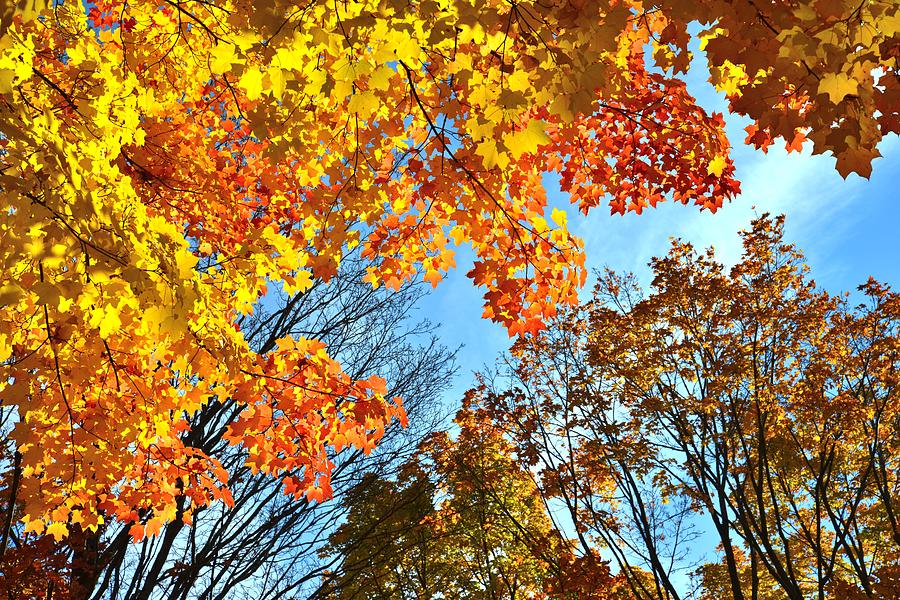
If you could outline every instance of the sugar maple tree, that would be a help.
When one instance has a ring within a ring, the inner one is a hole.
[[[760,7],[751,0],[664,1],[490,2],[248,2],[244,0],[96,2],[21,0],[3,5],[0,34],[0,401],[19,412],[13,436],[20,462],[10,496],[22,504],[25,529],[63,539],[71,530],[94,530],[109,518],[132,522],[135,539],[154,534],[178,513],[190,523],[192,507],[230,498],[224,471],[215,459],[185,441],[191,413],[216,398],[237,402],[244,410],[230,423],[228,438],[247,449],[249,466],[284,479],[286,492],[320,501],[329,495],[329,449],[373,448],[389,419],[404,419],[400,400],[385,398],[383,380],[351,380],[317,340],[285,338],[267,354],[252,352],[240,330],[242,320],[272,285],[300,295],[317,279],[329,279],[347,249],[363,244],[371,284],[395,286],[420,274],[434,284],[454,265],[454,246],[468,242],[477,254],[471,278],[486,289],[485,316],[503,324],[512,335],[538,330],[560,303],[571,303],[584,276],[580,242],[568,233],[561,212],[546,221],[543,173],[554,170],[584,212],[609,200],[613,212],[639,211],[666,198],[714,209],[738,192],[721,118],[698,107],[677,75],[688,67],[688,22],[717,20],[703,34],[714,82],[729,95],[732,109],[755,119],[749,141],[762,148],[781,135],[793,149],[809,136],[816,152],[833,151],[840,170],[866,173],[881,136],[897,129],[898,6],[890,1],[800,3]]]

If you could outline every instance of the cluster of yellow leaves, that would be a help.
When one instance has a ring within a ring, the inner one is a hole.
[[[222,117],[194,113],[182,98],[187,94],[210,106],[196,71],[184,68],[176,85],[156,86],[143,68],[128,61],[158,59],[171,69],[190,53],[165,52],[162,43],[177,31],[176,19],[147,5],[142,16],[145,55],[129,54],[122,39],[115,43],[108,28],[89,29],[81,6],[57,7],[54,22],[15,23],[2,39],[7,48],[0,64],[13,72],[0,82],[2,165],[2,267],[0,354],[3,366],[0,396],[4,405],[17,407],[21,420],[13,434],[25,465],[19,495],[25,505],[25,529],[62,538],[74,526],[93,531],[111,517],[135,522],[131,532],[137,540],[176,517],[176,496],[190,500],[182,518],[189,522],[192,509],[219,498],[229,503],[226,472],[216,460],[190,444],[190,417],[204,402],[219,401],[245,406],[231,436],[253,450],[250,460],[271,473],[292,472],[311,497],[323,497],[315,476],[328,474],[325,447],[347,437],[359,447],[371,448],[388,419],[403,416],[399,404],[385,399],[382,380],[352,382],[318,345],[299,347],[290,339],[264,358],[251,351],[234,321],[249,312],[267,285],[277,281],[290,293],[302,293],[312,283],[306,241],[320,232],[302,231],[298,241],[282,234],[276,222],[250,223],[250,207],[240,206],[238,185],[222,160],[239,160],[233,151],[213,152],[220,141],[203,131],[212,123],[222,128]],[[272,450],[263,432],[291,429]],[[220,186],[203,187],[203,177],[231,177]],[[268,402],[268,419],[262,423],[254,407]],[[285,455],[287,464],[279,465],[268,453]],[[190,175],[192,190],[175,189]],[[225,184],[235,189],[228,197],[221,196]]]

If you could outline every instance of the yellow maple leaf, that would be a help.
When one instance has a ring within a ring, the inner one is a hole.
[[[360,117],[367,118],[378,109],[379,103],[378,97],[372,91],[364,91],[352,95],[348,104],[348,108],[351,112],[359,115]]]
[[[482,157],[483,164],[486,169],[491,169],[499,164],[503,169],[508,163],[508,158],[505,153],[499,152],[495,141],[491,139],[486,139],[476,147],[476,154]]]
[[[68,529],[66,524],[62,522],[56,521],[49,525],[46,529],[46,535],[53,535],[57,542],[62,541],[68,534]]]
[[[520,69],[512,73],[507,79],[507,85],[510,90],[524,92],[531,90],[531,84],[528,70]]]
[[[454,242],[457,246],[462,244],[466,238],[466,234],[464,230],[460,226],[456,226],[451,229],[449,236]]]
[[[545,125],[542,120],[532,119],[524,129],[504,136],[504,143],[510,149],[510,153],[517,160],[522,154],[535,152],[539,146],[550,141],[550,139],[545,132]]]
[[[442,280],[442,276],[440,272],[436,270],[432,269],[428,269],[424,277],[424,280],[432,285],[433,288],[437,287],[438,283]]]
[[[153,536],[159,534],[161,531],[163,523],[163,519],[159,517],[156,517],[149,519],[144,529],[145,536]]]
[[[210,69],[213,74],[222,74],[230,70],[233,64],[243,64],[243,59],[239,59],[235,51],[235,45],[223,42],[216,45],[210,53]]]
[[[45,525],[43,521],[39,519],[32,519],[26,521],[24,529],[24,533],[35,533],[40,534],[45,530]]]
[[[113,333],[119,330],[122,323],[117,309],[111,306],[107,306],[100,319],[98,325],[101,338],[106,339]]]
[[[567,216],[565,211],[555,208],[553,208],[551,212],[551,218],[557,225],[561,227],[565,227],[567,223]]]
[[[821,78],[818,88],[819,94],[827,94],[832,103],[837,104],[843,100],[847,95],[856,95],[858,91],[858,82],[846,74],[842,73],[830,73]]]
[[[283,285],[285,293],[292,296],[297,293],[303,293],[311,287],[313,282],[311,272],[305,269],[299,269],[295,276],[285,276]]]
[[[286,85],[285,71],[275,66],[270,66],[266,74],[268,79],[268,86],[271,90],[272,95],[280,101],[283,97]]]
[[[421,48],[416,39],[402,32],[393,32],[393,40],[394,44],[393,49],[397,60],[403,62],[408,66],[412,65],[419,57],[421,53]]]
[[[246,91],[247,97],[250,100],[258,100],[262,93],[262,73],[256,68],[248,68],[243,74],[240,79],[238,85]]]
[[[721,177],[722,174],[726,165],[725,158],[721,155],[716,155],[710,162],[707,169],[708,173],[716,176],[717,177]]]
[[[395,74],[395,71],[386,65],[382,65],[373,71],[370,75],[368,81],[371,88],[385,91],[389,89],[391,77]]]

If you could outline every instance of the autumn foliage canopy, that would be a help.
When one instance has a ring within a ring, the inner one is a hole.
[[[136,541],[176,519],[176,498],[187,499],[179,518],[190,524],[192,508],[230,499],[226,470],[191,435],[193,414],[203,405],[228,398],[241,408],[227,426],[226,438],[247,450],[247,465],[284,481],[284,492],[318,502],[330,496],[330,452],[350,447],[371,451],[391,419],[405,420],[401,400],[388,397],[383,379],[351,379],[319,340],[285,337],[263,353],[249,345],[240,327],[272,288],[298,295],[335,274],[343,256],[356,248],[369,263],[365,277],[372,286],[396,287],[415,277],[436,285],[453,265],[455,248],[469,244],[477,258],[468,276],[484,290],[484,316],[504,325],[512,336],[539,330],[561,305],[572,304],[585,278],[582,243],[568,232],[563,211],[546,216],[545,174],[554,173],[582,212],[607,204],[612,212],[640,211],[665,199],[715,210],[739,192],[722,117],[698,107],[681,78],[691,62],[689,24],[697,22],[713,83],[727,95],[731,111],[751,118],[747,141],[763,150],[776,141],[835,156],[839,172],[867,175],[881,137],[899,130],[900,6],[891,0],[756,3],[751,0],[638,0],[351,2],[134,0],[127,3],[23,0],[3,6],[0,58],[0,403],[14,412],[15,482],[9,484],[27,533],[52,535],[57,541],[117,519],[129,523]]]

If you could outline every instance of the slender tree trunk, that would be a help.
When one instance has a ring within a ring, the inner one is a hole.
[[[14,456],[14,467],[13,478],[10,489],[10,495],[5,522],[3,527],[2,538],[0,541],[0,559],[4,556],[8,543],[11,531],[15,506],[21,474],[21,466],[22,456],[20,452],[15,451]]]
[[[70,594],[72,600],[88,600],[92,596],[100,575],[100,529],[94,533],[82,531],[70,533],[70,539],[74,542],[77,538],[77,544],[73,544],[72,571],[72,582]]]

